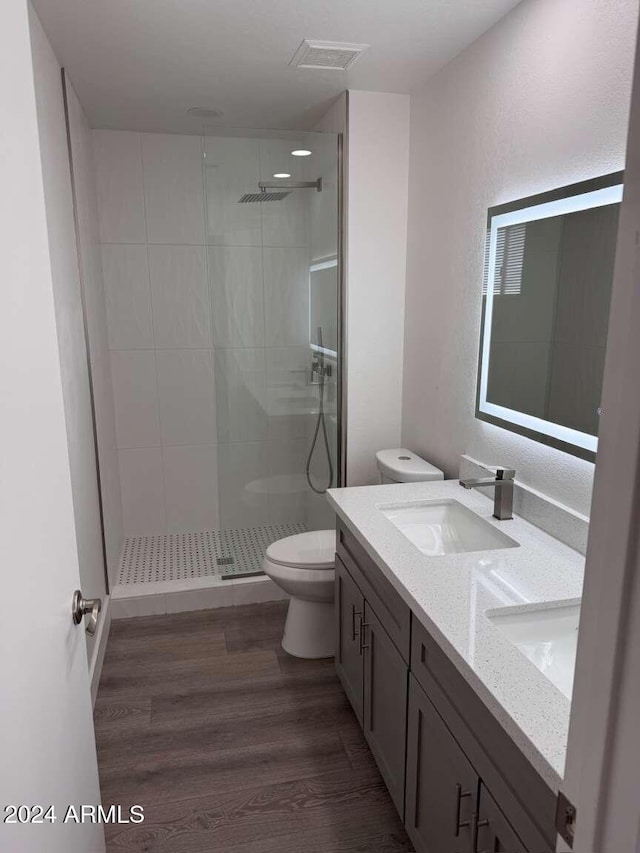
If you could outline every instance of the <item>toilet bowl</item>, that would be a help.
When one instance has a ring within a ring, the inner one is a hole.
[[[267,548],[263,564],[264,573],[291,596],[281,647],[288,653],[296,657],[313,659],[333,656],[335,643],[333,598],[334,594],[336,535],[335,530],[322,530],[302,533],[279,540]]]
[[[291,596],[281,647],[291,655],[302,658],[321,658],[334,656],[336,630],[334,624],[334,600],[336,530],[322,530],[302,533],[279,540],[267,548],[263,564],[264,573]],[[401,483],[444,479],[443,472],[405,447],[379,451],[375,456],[382,483]]]

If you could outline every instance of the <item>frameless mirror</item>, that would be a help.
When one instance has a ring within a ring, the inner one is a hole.
[[[619,172],[489,209],[483,287],[483,310],[476,417],[591,460],[595,459],[601,391],[623,174]]]

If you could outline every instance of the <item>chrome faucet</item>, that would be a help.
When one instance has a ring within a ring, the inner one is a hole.
[[[486,478],[460,480],[459,483],[465,489],[489,487],[495,487],[494,498],[494,509],[493,516],[500,520],[508,520],[513,518],[513,497],[515,470],[498,468],[494,479],[490,477]]]

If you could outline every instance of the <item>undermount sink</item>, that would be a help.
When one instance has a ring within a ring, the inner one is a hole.
[[[379,506],[378,508],[422,553],[433,556],[519,547],[519,543],[454,499],[439,501],[428,501],[416,503]]]
[[[486,612],[486,616],[516,648],[528,658],[569,700],[572,694],[580,612],[580,603],[570,603],[551,607],[519,609],[509,608]]]

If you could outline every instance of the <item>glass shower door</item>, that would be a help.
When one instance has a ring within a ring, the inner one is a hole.
[[[215,130],[203,136],[208,261],[213,347],[219,529],[229,540],[229,564],[221,568],[227,575],[259,571],[264,550],[271,541],[299,532],[334,525],[324,492],[338,481],[339,332],[338,137],[332,134]],[[302,150],[311,153],[302,157],[291,152]],[[263,193],[259,184],[270,184]]]

